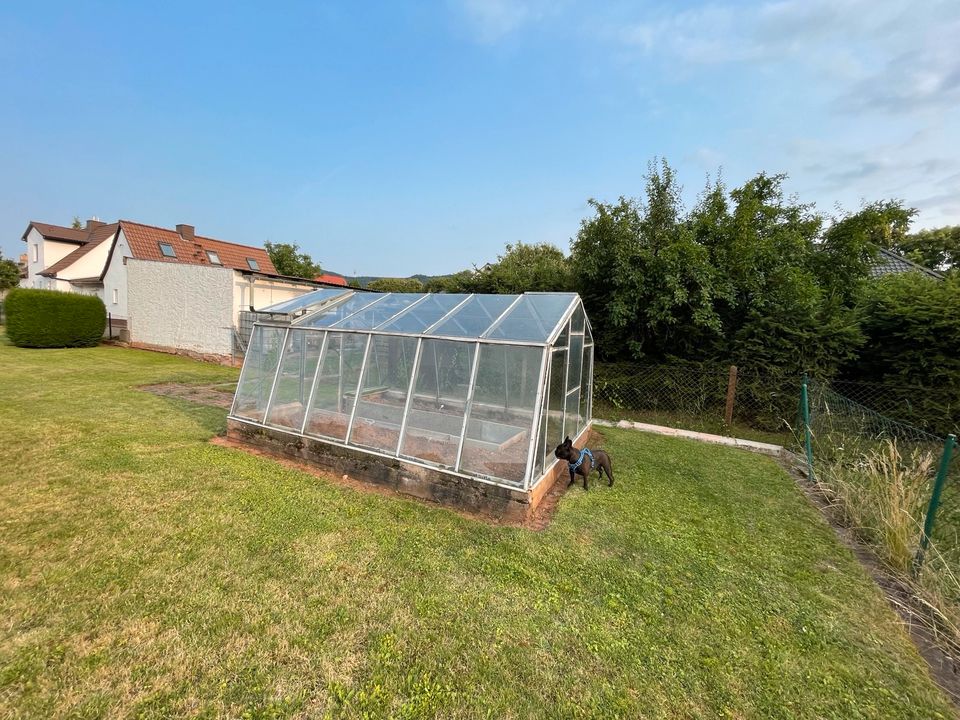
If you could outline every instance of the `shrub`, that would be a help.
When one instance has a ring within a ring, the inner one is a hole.
[[[16,288],[11,290],[5,302],[7,335],[14,344],[21,347],[42,348],[67,347],[90,347],[98,344],[103,334],[106,323],[106,312],[104,304],[98,297],[86,295],[45,290]]]
[[[887,387],[886,399],[896,401],[897,409],[888,411],[899,419],[918,425],[929,432],[944,434],[960,430],[960,276],[938,281],[913,272],[885,276],[872,284],[862,303],[862,326],[866,341],[858,361],[844,370],[845,379],[882,383]]]

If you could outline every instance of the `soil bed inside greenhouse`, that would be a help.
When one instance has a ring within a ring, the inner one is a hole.
[[[525,462],[503,462],[504,451],[517,445],[526,446],[528,436],[527,429],[490,421],[481,421],[480,434],[493,437],[493,441],[468,438],[463,449],[464,463],[473,468],[484,468],[490,476],[519,484],[523,481]],[[434,413],[418,412],[411,420],[404,437],[403,455],[450,467],[454,466],[458,447],[458,438],[439,430],[431,430],[431,420],[423,417]],[[351,436],[352,443],[392,454],[399,440],[400,426],[369,417],[370,413],[364,411],[364,417],[356,418]],[[314,410],[305,429],[306,434],[334,439],[343,443],[349,422],[349,415]],[[299,431],[303,418],[303,408],[298,402],[285,407],[278,407],[272,412],[270,424]]]

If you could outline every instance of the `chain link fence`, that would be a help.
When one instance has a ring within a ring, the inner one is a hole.
[[[960,427],[960,407],[956,406],[949,394],[943,393],[941,387],[924,386],[911,379],[875,383],[837,379],[830,382],[831,390],[857,403],[884,416],[892,417],[935,435],[956,434]]]
[[[594,370],[593,417],[611,420],[629,420],[784,444],[790,440],[796,415],[796,402],[801,378],[748,369],[739,369],[728,366],[707,367],[691,363],[651,366],[597,363]]]

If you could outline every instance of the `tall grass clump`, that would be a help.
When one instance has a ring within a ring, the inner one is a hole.
[[[917,551],[936,458],[931,452],[916,447],[904,456],[894,438],[878,441],[874,447],[859,452],[855,458],[839,459],[818,468],[818,482],[825,494],[833,500],[846,522],[864,539],[876,547],[881,559],[897,572],[907,572]]]
[[[918,552],[933,481],[939,458],[931,450],[914,447],[908,452],[902,451],[895,438],[876,441],[872,448],[858,447],[855,454],[844,453],[842,446],[830,462],[818,465],[817,483],[821,490],[833,503],[845,523],[865,542],[871,545],[882,562],[911,588],[916,604],[926,610],[932,620],[932,628],[942,633],[949,644],[960,649],[960,579],[954,571],[955,560],[946,556],[936,537],[958,531],[951,519],[940,512],[937,528],[926,552],[923,567],[915,568],[913,564]]]

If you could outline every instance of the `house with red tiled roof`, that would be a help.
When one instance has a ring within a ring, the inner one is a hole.
[[[108,224],[92,218],[83,228],[72,228],[31,221],[21,239],[27,244],[27,273],[20,286],[98,295],[104,302],[113,327],[124,328],[123,336],[134,344],[222,357],[236,355],[236,331],[240,313],[291,299],[328,283],[279,275],[265,249],[198,235],[192,225],[178,224],[173,230],[122,219]]]

